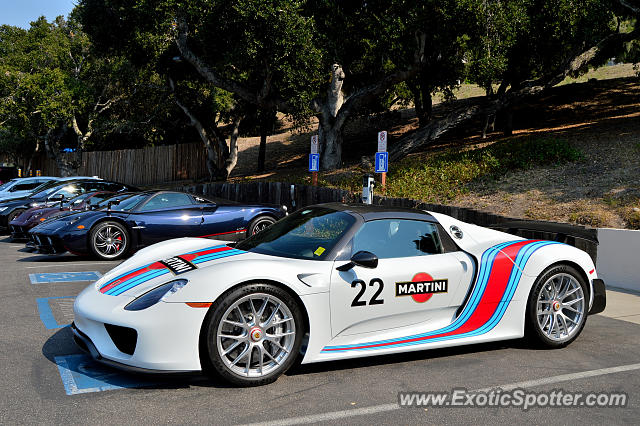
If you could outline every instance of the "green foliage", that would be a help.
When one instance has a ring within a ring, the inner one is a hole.
[[[526,138],[495,143],[487,147],[460,152],[450,151],[420,160],[409,159],[402,162],[390,172],[387,181],[387,196],[404,197],[440,202],[452,199],[465,192],[465,185],[475,180],[485,178],[494,179],[503,176],[509,172],[528,169],[533,167],[581,160],[582,154],[578,150],[569,145],[565,139],[549,138]]]

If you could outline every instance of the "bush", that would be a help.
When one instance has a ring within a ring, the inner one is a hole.
[[[565,139],[551,137],[511,139],[482,148],[460,152],[453,150],[424,159],[417,160],[411,159],[400,163],[389,175],[387,192],[388,196],[414,198],[429,201],[440,201],[452,199],[466,191],[465,185],[475,180],[483,178],[495,179],[515,170],[522,170],[539,166],[577,161],[582,158],[582,153],[568,143]]]

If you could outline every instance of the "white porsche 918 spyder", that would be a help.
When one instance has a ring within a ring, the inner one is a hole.
[[[233,245],[194,237],[171,240],[145,248],[85,289],[75,300],[73,332],[77,344],[98,360],[113,366],[140,371],[206,371],[242,387],[270,383],[287,370],[301,353],[302,364],[517,338],[526,334],[542,345],[559,348],[573,341],[584,327],[588,315],[605,310],[605,283],[597,277],[594,265],[588,254],[569,245],[551,241],[529,240],[462,222],[445,215],[414,210],[360,205],[326,204],[301,209],[261,232]]]

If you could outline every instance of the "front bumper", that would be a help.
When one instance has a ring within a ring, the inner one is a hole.
[[[31,233],[29,234],[31,242],[33,242],[36,248],[39,253],[48,254],[58,254],[63,253],[67,251],[63,242],[59,237],[55,236],[51,236],[39,233]]]
[[[604,281],[600,279],[595,279],[592,281],[593,289],[593,303],[589,312],[590,315],[600,313],[604,311],[606,306],[606,287]]]
[[[83,231],[71,231],[42,229],[41,226],[35,226],[29,233],[29,238],[35,245],[39,253],[48,254],[60,254],[68,251],[76,254],[83,255],[88,253],[88,244],[87,233]]]
[[[125,311],[123,307],[134,299],[124,296],[112,296],[100,294],[93,283],[77,297],[74,306],[74,323],[72,328],[75,340],[79,347],[89,353],[94,359],[118,368],[142,372],[188,372],[201,371],[199,352],[200,331],[207,309],[190,307],[184,303],[172,303],[160,302],[142,311]],[[122,342],[108,329],[114,327],[135,330],[135,340],[130,350],[123,348]]]
[[[17,240],[28,240],[30,239],[29,230],[30,229],[25,226],[19,225],[10,225],[10,231],[12,239]]]

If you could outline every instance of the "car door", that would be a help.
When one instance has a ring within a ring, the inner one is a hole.
[[[214,203],[202,204],[203,208],[203,222],[201,228],[201,236],[214,237],[226,240],[245,235],[246,228],[245,223],[245,209],[231,205],[218,205]]]
[[[427,221],[399,219],[385,219],[365,222],[352,239],[352,254],[362,251],[371,252],[378,257],[378,266],[370,269],[357,265],[346,271],[340,271],[334,268],[331,281],[331,323],[333,336],[359,334],[412,326],[427,331],[450,324],[463,301],[473,279],[473,261],[467,254],[457,251],[447,251],[443,249],[437,225]]]
[[[129,220],[134,220],[135,228],[140,230],[140,235],[143,246],[174,238],[199,236],[202,219],[202,211],[201,207],[193,203],[192,198],[187,194],[175,192],[162,192],[153,196],[129,216]]]

